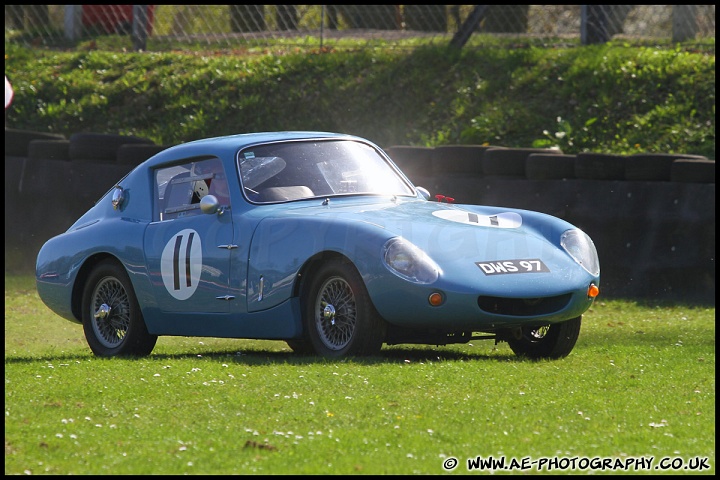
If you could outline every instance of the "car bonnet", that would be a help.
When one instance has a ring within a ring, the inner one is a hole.
[[[333,222],[334,228],[338,228],[345,222],[357,229],[358,221],[371,229],[382,230],[388,239],[399,235],[424,251],[443,268],[449,268],[459,262],[466,264],[468,259],[478,262],[541,258],[555,267],[566,268],[573,260],[560,248],[559,239],[564,231],[574,227],[561,219],[536,212],[508,208],[450,204],[418,200],[397,199],[393,201],[370,201],[347,199],[331,199],[327,205],[321,205],[310,200],[295,203],[291,209],[288,203],[277,213],[282,216],[311,216],[316,221],[323,218]]]

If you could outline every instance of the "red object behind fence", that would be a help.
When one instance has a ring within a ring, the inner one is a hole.
[[[87,28],[95,28],[109,34],[118,33],[129,33],[132,31],[133,15],[133,5],[82,5],[82,25]],[[154,13],[155,5],[149,5],[147,12],[148,21],[147,24],[147,30],[148,36],[152,34],[154,18]]]

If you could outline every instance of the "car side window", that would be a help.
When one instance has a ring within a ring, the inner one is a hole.
[[[217,157],[189,162],[169,167],[158,168],[155,172],[155,196],[156,202],[155,219],[161,221],[187,217],[201,214],[200,201],[206,195],[211,194],[216,196],[220,204],[225,206],[229,205],[228,185],[222,162]]]

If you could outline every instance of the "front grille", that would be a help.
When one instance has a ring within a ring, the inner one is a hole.
[[[567,305],[571,298],[572,294],[564,294],[558,296],[534,298],[510,298],[490,296],[482,296],[478,297],[478,304],[481,310],[493,314],[524,317],[550,314],[563,309]]]

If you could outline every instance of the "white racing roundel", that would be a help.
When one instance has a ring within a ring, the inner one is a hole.
[[[200,279],[202,267],[202,248],[200,236],[195,230],[185,229],[174,235],[165,246],[161,258],[161,275],[166,289],[176,300],[185,300],[192,296],[197,288]]]
[[[436,217],[451,221],[470,225],[500,228],[519,228],[522,224],[522,217],[518,214],[514,212],[503,212],[498,214],[486,216],[463,210],[438,210],[431,213]]]

